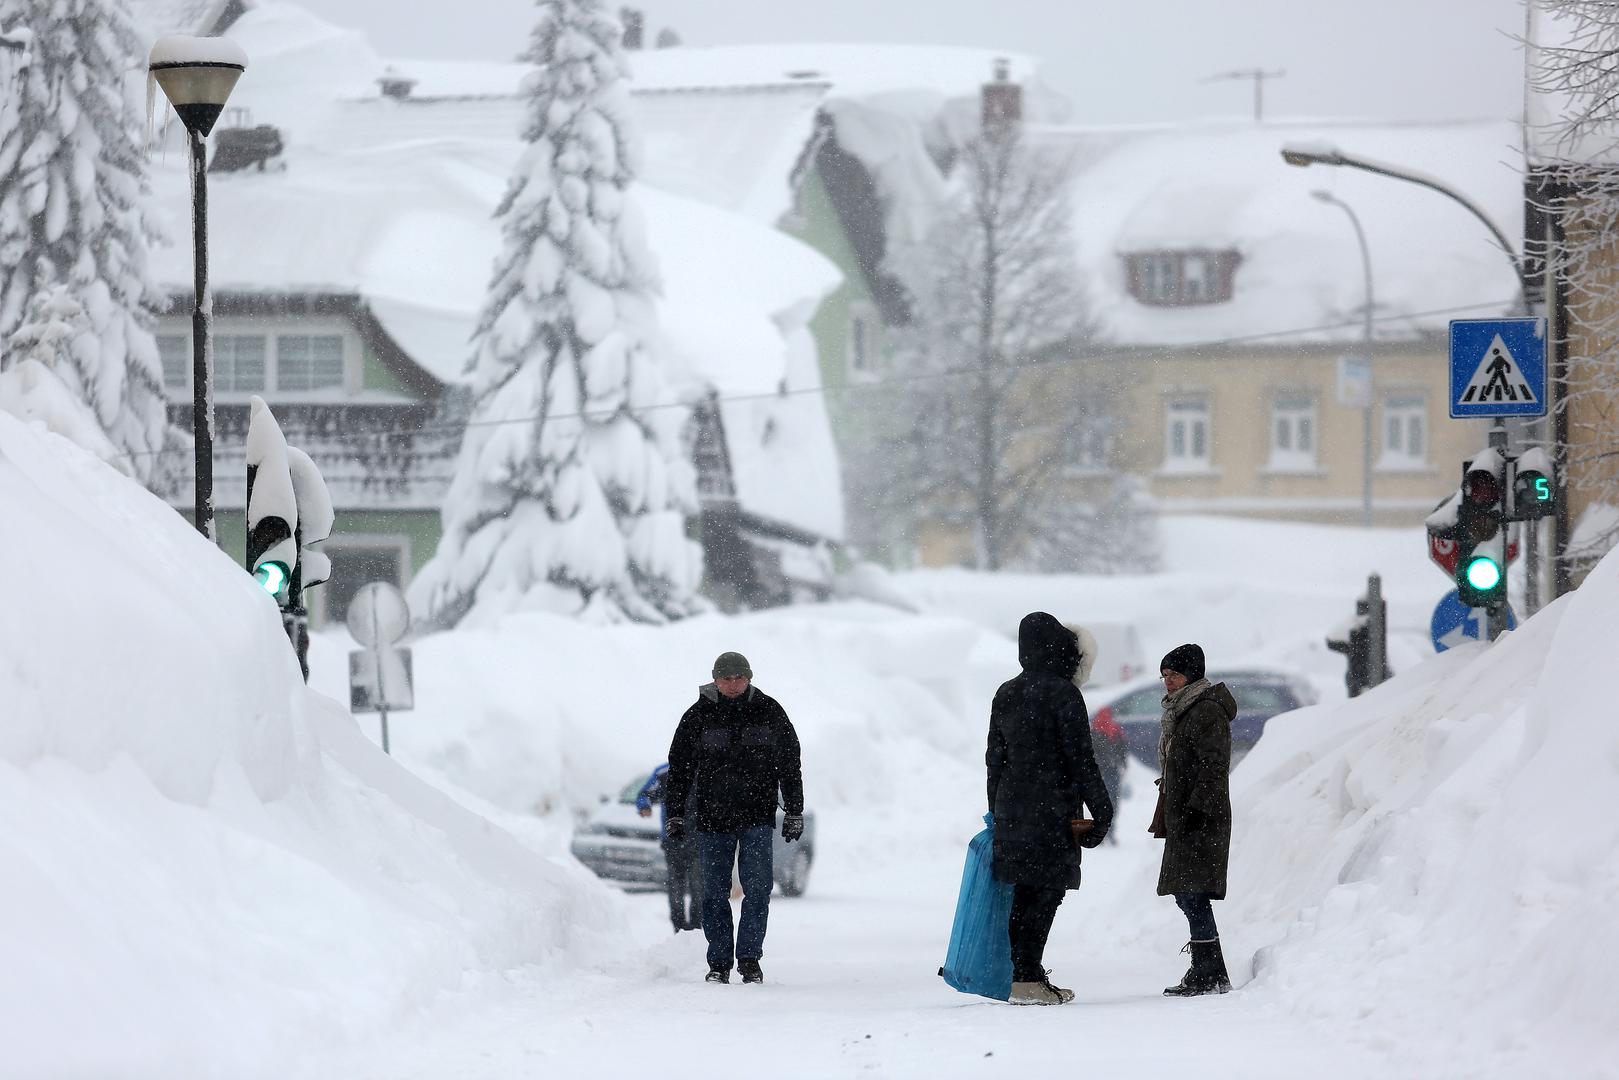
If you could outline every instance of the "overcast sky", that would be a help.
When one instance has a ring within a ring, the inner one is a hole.
[[[1266,115],[1401,119],[1516,118],[1522,109],[1521,0],[904,0],[638,0],[652,33],[671,25],[688,44],[859,40],[1004,48],[1043,57],[1045,80],[1074,100],[1076,123],[1144,122],[1252,114],[1251,82],[1203,80],[1236,68],[1284,69],[1286,77],[1266,83]],[[520,49],[535,15],[529,0],[302,0],[334,23],[364,29],[378,50],[399,58],[511,59]]]

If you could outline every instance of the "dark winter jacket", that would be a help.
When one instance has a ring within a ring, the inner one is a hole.
[[[1102,842],[1113,819],[1113,807],[1094,757],[1084,701],[1072,678],[1079,661],[1075,635],[1050,615],[1039,611],[1025,617],[1019,627],[1019,657],[1023,672],[1000,687],[993,701],[986,755],[988,804],[994,816],[994,874],[1000,881],[1067,889],[1079,887],[1081,859],[1069,824],[1088,808],[1096,826],[1080,842],[1091,848]]]
[[[701,832],[736,832],[762,825],[773,826],[778,802],[790,814],[802,814],[804,805],[799,740],[782,706],[752,685],[736,699],[725,698],[712,683],[701,687],[698,700],[682,716],[669,750],[669,771],[665,779],[665,800],[670,806],[684,806],[695,782],[695,830]]]
[[[1236,701],[1224,683],[1216,683],[1182,704],[1165,750],[1163,782],[1165,842],[1157,894],[1208,893],[1218,900],[1225,897],[1232,822],[1229,786],[1231,723],[1238,711]]]

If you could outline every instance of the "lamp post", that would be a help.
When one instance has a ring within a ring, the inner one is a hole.
[[[1330,145],[1309,143],[1292,143],[1283,146],[1280,152],[1285,163],[1299,168],[1317,164],[1348,167],[1420,185],[1444,195],[1461,205],[1484,225],[1509,259],[1520,290],[1519,302],[1524,312],[1529,311],[1523,265],[1512,245],[1498,226],[1477,205],[1460,193],[1432,177],[1422,173],[1369,159],[1349,155]]]
[[[1283,146],[1280,152],[1285,163],[1299,168],[1316,164],[1349,167],[1426,187],[1457,202],[1482,223],[1509,259],[1519,288],[1518,308],[1524,315],[1533,314],[1529,301],[1530,289],[1523,262],[1501,229],[1477,205],[1460,193],[1432,177],[1416,171],[1348,154],[1329,144],[1311,143],[1291,143]],[[1539,549],[1539,520],[1527,525],[1526,548],[1527,578],[1526,605],[1531,615],[1538,609],[1542,570]],[[1508,444],[1508,434],[1503,420],[1497,417],[1490,434],[1490,445],[1505,454]]]
[[[158,39],[149,56],[149,74],[163,90],[187,129],[190,151],[194,244],[193,372],[193,427],[195,454],[195,525],[211,542],[217,539],[213,516],[212,469],[213,435],[213,378],[211,326],[211,300],[208,294],[207,259],[207,219],[206,140],[247,63],[241,47],[226,39],[177,36]]]
[[[1319,201],[1339,207],[1346,213],[1354,229],[1362,260],[1365,302],[1363,332],[1368,370],[1366,397],[1362,405],[1363,417],[1363,474],[1362,525],[1369,528],[1373,522],[1373,449],[1372,405],[1373,401],[1371,376],[1373,333],[1373,281],[1369,248],[1363,228],[1356,214],[1350,206],[1327,191],[1315,190],[1310,194]]]

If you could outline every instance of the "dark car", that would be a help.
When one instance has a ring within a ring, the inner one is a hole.
[[[602,801],[576,829],[571,842],[571,853],[600,877],[632,890],[665,889],[667,869],[660,841],[660,820],[656,808],[650,817],[640,817],[635,802],[646,783],[648,774],[634,778],[616,797],[602,796]],[[815,856],[816,831],[814,815],[806,810],[803,838],[788,845],[781,836],[779,811],[776,820],[773,849],[774,880],[784,896],[795,897],[803,895]]]
[[[1258,741],[1270,717],[1315,703],[1318,697],[1304,677],[1279,669],[1248,668],[1210,671],[1209,682],[1225,682],[1237,701],[1239,712],[1232,725],[1232,756],[1233,764]],[[1085,691],[1092,710],[1092,731],[1120,732],[1130,754],[1154,770],[1159,769],[1158,749],[1161,733],[1163,686],[1160,679],[1144,678],[1115,686]]]

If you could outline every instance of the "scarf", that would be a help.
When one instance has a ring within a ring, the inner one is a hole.
[[[1161,718],[1162,732],[1159,746],[1160,774],[1166,769],[1168,749],[1173,736],[1175,723],[1179,715],[1205,690],[1211,686],[1207,678],[1199,678],[1163,698],[1163,713]]]

